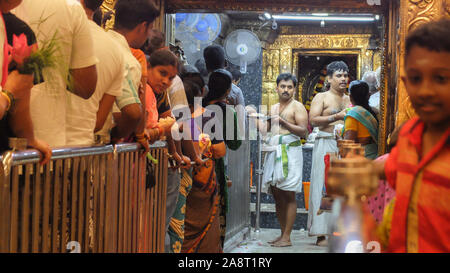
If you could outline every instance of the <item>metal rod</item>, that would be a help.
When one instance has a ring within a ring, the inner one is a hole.
[[[258,176],[257,187],[256,206],[255,211],[256,215],[255,224],[255,231],[258,232],[260,231],[260,221],[261,201],[261,196],[262,176],[263,170],[261,165],[262,163],[262,153],[261,144],[262,138],[261,140],[261,135],[258,131],[257,139],[258,143],[258,168],[255,173]]]
[[[52,160],[79,157],[112,153],[114,149],[113,145],[105,145],[107,146],[79,147],[72,147],[56,148],[52,149]],[[13,166],[34,163],[38,163],[40,159],[40,154],[37,150],[31,149],[29,150],[19,151],[13,152]],[[124,144],[119,144],[115,145],[117,152],[121,153],[128,152],[132,152],[136,151],[140,149],[140,145],[135,143],[126,143]],[[150,145],[150,149],[166,148],[167,143],[162,141],[157,141]],[[0,160],[3,160],[3,156],[0,156]]]

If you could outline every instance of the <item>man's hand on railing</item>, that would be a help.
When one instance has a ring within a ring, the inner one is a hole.
[[[30,146],[36,149],[40,152],[40,164],[42,165],[46,164],[51,160],[52,152],[52,151],[49,145],[45,142],[35,138],[34,140],[30,141],[29,146]]]
[[[144,148],[144,152],[141,153],[141,157],[145,157],[149,151],[150,149],[148,139],[149,141],[149,136],[144,132],[145,133],[137,134],[136,135],[136,141]]]
[[[184,155],[182,155],[182,159],[183,161],[181,165],[182,170],[183,169],[187,169],[191,168],[191,162],[190,158]]]
[[[178,168],[182,165],[183,161],[181,157],[177,152],[173,152],[170,156],[169,154],[169,167],[173,169],[177,169]]]

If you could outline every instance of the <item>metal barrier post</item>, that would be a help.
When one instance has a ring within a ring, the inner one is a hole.
[[[263,169],[261,165],[262,165],[262,148],[261,150],[262,140],[261,133],[258,132],[257,138],[258,144],[258,168],[255,172],[258,177],[257,187],[256,206],[255,210],[256,214],[255,225],[255,232],[259,233],[260,231],[260,221],[261,201],[261,195],[262,179]]]

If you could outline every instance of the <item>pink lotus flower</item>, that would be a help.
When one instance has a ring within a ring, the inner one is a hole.
[[[22,33],[22,34],[17,37],[16,35],[13,35],[13,43],[12,47],[8,45],[9,51],[9,52],[13,60],[20,66],[24,63],[24,60],[30,56],[33,50],[33,46],[28,46],[27,39],[26,35]]]

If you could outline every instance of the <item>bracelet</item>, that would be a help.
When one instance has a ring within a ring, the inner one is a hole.
[[[13,108],[15,103],[15,99],[12,93],[4,89],[3,89],[1,93],[7,100],[8,102],[8,106],[6,110],[7,111],[8,111],[12,108]]]

